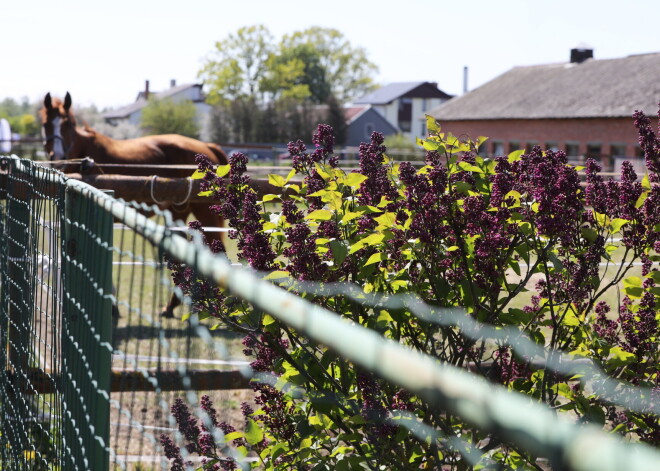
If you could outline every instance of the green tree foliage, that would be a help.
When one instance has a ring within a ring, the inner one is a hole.
[[[193,103],[189,101],[174,102],[168,99],[159,100],[153,99],[143,109],[142,114],[141,127],[151,134],[178,134],[194,138],[198,138],[199,134],[199,126],[196,120],[196,109]]]
[[[27,97],[24,97],[20,103],[12,98],[6,98],[0,102],[0,118],[7,119],[13,132],[17,133],[23,136],[33,137],[38,135],[40,131],[40,126],[36,118],[36,113],[37,105],[29,103]]]
[[[295,136],[311,134],[318,122],[331,123],[338,132],[338,141],[343,142],[342,131],[345,127],[342,105],[349,99],[373,88],[372,74],[376,71],[376,66],[367,60],[364,49],[351,46],[348,40],[337,30],[324,28],[312,28],[285,36],[277,46],[272,34],[265,26],[260,25],[242,28],[215,44],[215,48],[198,74],[209,87],[209,103],[215,105],[212,138],[219,142],[262,142],[285,141]]]
[[[231,101],[248,98],[261,99],[263,94],[261,86],[261,82],[266,74],[268,61],[274,51],[274,38],[268,29],[261,25],[240,28],[235,34],[230,34],[226,39],[216,42],[214,51],[206,61],[198,74],[209,86],[208,102],[212,104],[226,104]]]
[[[367,54],[364,48],[352,46],[342,33],[335,29],[318,27],[313,27],[283,37],[280,47],[281,56],[300,54],[304,57],[314,54],[316,63],[312,61],[310,67],[305,71],[309,73],[307,79],[310,84],[310,89],[318,88],[316,93],[323,97],[324,87],[329,87],[329,93],[342,103],[373,89],[375,84],[372,77],[377,71],[377,66],[367,59]],[[314,75],[322,71],[323,75],[323,81]]]

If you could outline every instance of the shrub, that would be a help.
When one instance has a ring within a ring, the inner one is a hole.
[[[228,219],[242,259],[269,279],[348,319],[449,364],[464,368],[584,422],[601,424],[606,429],[656,445],[660,442],[658,415],[658,300],[660,229],[660,177],[660,145],[646,117],[638,112],[635,117],[650,174],[639,181],[630,164],[624,163],[621,182],[604,181],[592,159],[583,169],[569,165],[563,152],[543,151],[538,146],[526,155],[522,150],[490,161],[474,153],[484,139],[462,141],[442,131],[432,118],[427,121],[430,137],[419,142],[427,152],[425,166],[390,162],[380,134],[360,146],[360,170],[348,174],[337,167],[332,129],[321,124],[313,138],[315,149],[309,152],[301,141],[288,143],[294,169],[285,177],[272,175],[269,180],[283,192],[259,199],[245,174],[247,159],[239,154],[216,170],[202,157],[196,177],[202,178],[204,193],[218,201],[214,208]],[[266,469],[418,469],[463,468],[464,459],[478,467],[494,462],[508,467],[539,466],[525,451],[467,426],[460,417],[432,408],[407,391],[363,371],[244,302],[200,282],[189,271],[176,277],[179,287],[193,296],[196,313],[245,333],[245,353],[254,358],[251,368],[262,376],[251,384],[257,395],[258,411],[245,406],[246,433],[232,432],[225,438],[244,454],[253,449]],[[431,313],[421,318],[412,309],[389,302],[404,294],[423,301]],[[399,419],[411,416],[439,433],[422,437]],[[588,359],[588,376],[574,375],[579,366],[566,366],[566,359]],[[615,305],[604,299],[623,282],[624,298]],[[455,442],[458,437],[477,453],[479,464]],[[346,283],[359,287],[363,297],[350,296]],[[636,261],[642,263],[641,276],[630,276]],[[212,462],[229,470],[232,461]],[[586,170],[586,185],[581,185],[579,171]],[[281,203],[277,210],[268,210],[270,201]],[[637,404],[631,392],[647,398]],[[301,282],[316,282],[314,291]]]

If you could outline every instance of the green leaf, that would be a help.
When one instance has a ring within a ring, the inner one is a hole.
[[[643,292],[642,284],[642,280],[640,277],[633,276],[623,279],[624,291],[627,295],[632,297],[637,298],[641,297]]]
[[[462,162],[458,162],[458,167],[465,171],[474,172],[483,174],[484,173],[482,169],[465,161],[460,161]]]
[[[507,159],[509,163],[512,163],[521,159],[521,157],[524,153],[524,149],[520,149],[509,153]]]
[[[356,188],[360,186],[363,181],[368,180],[366,176],[356,172],[355,172],[348,174],[344,180],[344,185],[345,185]]]
[[[341,223],[346,223],[362,215],[364,213],[360,212],[355,212],[347,211],[344,215],[341,220]]]
[[[575,314],[574,312],[570,311],[568,312],[567,312],[563,319],[563,324],[567,326],[578,326],[581,324],[579,319]]]
[[[518,261],[512,258],[510,258],[508,263],[511,269],[515,272],[517,276],[521,276],[521,272],[520,265]]]
[[[239,431],[235,431],[224,435],[225,444],[233,440],[240,439],[238,438],[243,438],[243,433]]]
[[[254,445],[260,443],[263,439],[264,435],[258,424],[252,419],[248,418],[245,433],[245,439],[250,445]]]
[[[194,180],[197,179],[201,179],[205,177],[206,173],[206,171],[195,170],[195,171],[191,176],[190,178]]]
[[[279,442],[272,447],[271,453],[271,457],[274,462],[280,455],[281,455],[287,451],[288,451],[288,447],[285,443]]]
[[[219,165],[216,169],[216,176],[221,177],[223,177],[230,173],[231,166],[228,164],[224,165]]]
[[[607,360],[608,365],[615,367],[619,367],[636,361],[636,356],[632,353],[625,351],[621,347],[615,346],[610,349],[610,354],[613,356]]]
[[[322,209],[317,210],[313,211],[306,216],[305,217],[306,219],[315,220],[329,220],[332,218],[333,214],[331,211]]]
[[[606,226],[608,223],[609,218],[604,214],[598,213],[598,212],[594,210],[593,213],[594,218],[597,224],[601,226]]]
[[[349,250],[349,255],[354,253],[366,246],[370,246],[378,244],[384,240],[385,236],[381,233],[374,233],[358,241],[351,246]]]
[[[383,225],[389,228],[395,226],[396,224],[396,214],[392,212],[386,212],[380,216],[373,219],[381,225]]]
[[[648,174],[645,174],[641,182],[642,188],[646,189],[647,190],[651,190],[651,186]]]
[[[387,255],[383,253],[373,253],[364,265],[365,266],[366,266],[383,261],[387,260]]]
[[[278,270],[271,272],[262,279],[267,280],[282,279],[291,277],[290,276],[290,272],[283,270]]]
[[[454,185],[455,190],[460,193],[467,193],[472,187],[473,186],[469,183],[461,181],[457,181]]]
[[[264,202],[272,201],[273,200],[280,199],[280,195],[268,194],[266,196],[265,194],[262,200]]]
[[[429,115],[426,115],[426,127],[429,132],[434,134],[438,134],[441,130],[441,128],[437,120],[433,117]]]
[[[332,240],[329,244],[333,257],[336,266],[338,266],[342,264],[346,258],[348,254],[348,248],[342,241],[338,240]]]
[[[623,226],[629,223],[629,221],[625,219],[619,218],[614,218],[610,223],[610,232],[614,234],[619,232]]]
[[[598,236],[598,235],[597,231],[591,228],[587,227],[583,227],[582,229],[581,227],[581,234],[583,238],[590,242],[594,242]]]
[[[436,141],[430,140],[423,140],[422,143],[423,148],[428,151],[435,151],[443,147],[441,143]]]
[[[281,175],[273,174],[269,174],[268,177],[268,182],[272,185],[278,187],[283,187],[286,183],[285,179]]]
[[[291,170],[287,176],[285,180],[285,183],[288,183],[291,179],[292,177],[296,175],[296,171],[295,169],[291,169]]]
[[[262,320],[262,322],[263,326],[267,326],[274,323],[275,321],[275,319],[271,316],[269,314],[265,314]]]
[[[648,197],[650,193],[649,191],[642,192],[635,204],[636,209],[637,208],[640,208],[644,203]]]

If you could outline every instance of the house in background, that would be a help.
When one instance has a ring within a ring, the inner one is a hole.
[[[176,103],[185,100],[191,101],[196,106],[198,123],[203,135],[209,117],[211,112],[211,106],[205,103],[202,91],[202,84],[189,84],[177,85],[175,80],[171,80],[169,89],[159,92],[151,92],[149,88],[149,81],[145,81],[145,89],[139,92],[134,103],[121,108],[103,113],[103,117],[106,123],[116,126],[123,122],[136,126],[140,126],[142,115],[142,110],[148,103],[149,98],[153,96],[157,99],[169,99]]]
[[[618,170],[621,161],[639,156],[638,135],[631,116],[635,110],[641,110],[651,117],[657,115],[660,98],[660,53],[643,54],[614,59],[594,60],[592,47],[581,46],[571,50],[570,60],[564,63],[516,67],[478,88],[439,106],[429,113],[440,122],[442,130],[456,135],[489,136],[482,153],[489,155],[505,155],[516,149],[531,149],[535,144],[547,149],[564,150],[572,161],[581,161],[589,157],[600,159],[605,170]]]
[[[417,137],[423,138],[426,134],[426,125],[425,114],[453,97],[438,88],[436,82],[398,82],[386,85],[355,100],[353,105],[369,105],[383,116],[389,123],[414,142]]]
[[[345,140],[343,145],[351,147],[359,146],[363,142],[369,142],[373,132],[377,131],[386,136],[397,134],[400,130],[393,125],[381,114],[372,107],[368,105],[356,105],[352,106],[347,106],[344,110],[346,121],[346,129]]]

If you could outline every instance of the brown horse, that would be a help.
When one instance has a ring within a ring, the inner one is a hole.
[[[119,173],[126,175],[144,175],[144,168],[130,168],[136,164],[169,165],[195,165],[195,155],[204,154],[215,164],[228,164],[227,156],[218,145],[175,134],[147,136],[129,140],[116,140],[95,131],[87,126],[78,127],[71,107],[72,103],[71,95],[67,92],[64,101],[51,97],[50,92],[45,96],[44,107],[40,110],[45,142],[45,149],[51,160],[57,161],[89,157],[99,164],[126,164]],[[208,204],[189,204],[186,208],[169,207],[175,218],[185,220],[191,212],[204,226],[222,227],[223,222],[222,218],[211,212]],[[172,297],[163,315],[172,316],[172,310],[179,304],[178,298]],[[173,173],[169,172],[168,176],[187,177],[192,171],[178,170]],[[207,239],[220,239],[219,232],[208,232]]]

